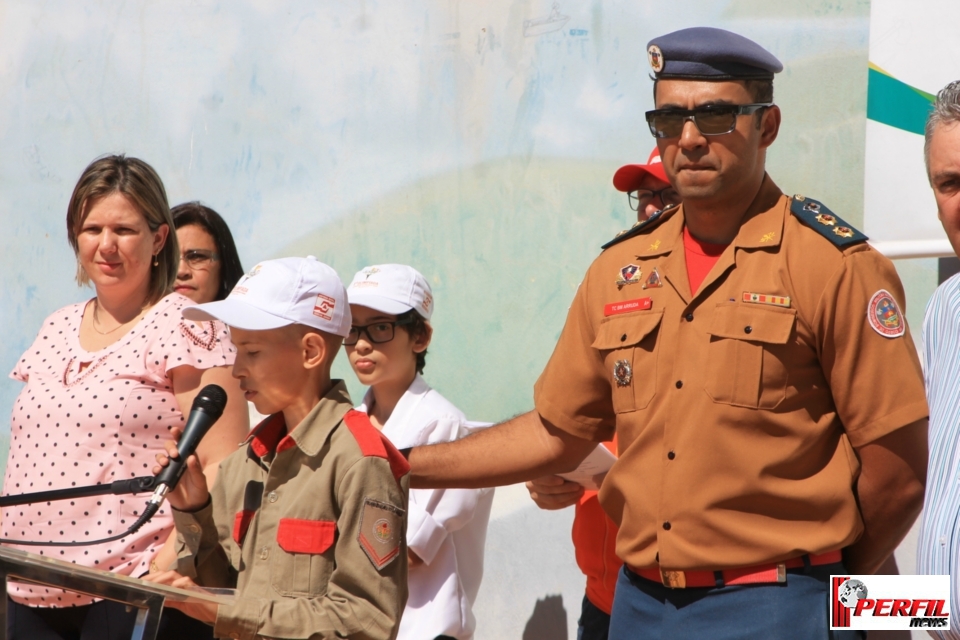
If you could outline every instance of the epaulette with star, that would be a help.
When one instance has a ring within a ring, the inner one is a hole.
[[[843,249],[849,246],[867,241],[868,237],[845,222],[819,201],[796,194],[791,200],[791,212],[804,224],[823,236],[838,248]]]
[[[657,211],[644,221],[639,221],[630,228],[622,231],[617,234],[614,239],[601,246],[603,251],[625,240],[635,236],[645,231],[656,227],[670,216],[664,214],[672,212],[679,205],[669,205],[663,209]]]

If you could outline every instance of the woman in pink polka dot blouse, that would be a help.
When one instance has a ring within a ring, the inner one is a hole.
[[[230,371],[236,353],[223,324],[212,322],[197,324],[182,320],[181,309],[194,303],[171,290],[177,273],[180,255],[164,188],[154,169],[139,159],[108,155],[88,165],[74,190],[67,212],[68,237],[77,257],[79,284],[92,284],[97,295],[89,301],[65,307],[48,316],[34,342],[18,362],[10,376],[25,383],[12,412],[10,450],[3,487],[6,495],[101,483],[148,474],[172,427],[182,425],[197,392],[206,384],[217,383],[227,391],[229,400],[224,414],[204,438],[197,451],[211,485],[219,463],[245,437],[249,427],[245,401]],[[55,589],[26,584],[9,586],[8,637],[14,640],[30,638],[129,638],[134,614],[121,605]],[[6,508],[2,514],[2,537],[35,541],[91,541],[122,532],[136,520],[145,503],[144,496],[105,496]],[[172,520],[166,508],[133,535],[112,543],[77,547],[24,547],[29,551],[132,576],[167,567],[175,561]]]

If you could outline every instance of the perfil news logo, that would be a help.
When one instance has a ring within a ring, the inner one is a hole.
[[[950,630],[950,575],[858,575],[854,576],[831,576],[830,619],[830,629],[891,630],[917,628]]]

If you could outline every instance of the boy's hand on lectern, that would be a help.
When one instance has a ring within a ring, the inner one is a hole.
[[[212,625],[216,622],[219,605],[211,602],[196,601],[192,602],[178,602],[167,597],[163,607],[176,609],[193,618]],[[183,576],[174,570],[149,574],[140,578],[146,581],[190,590],[189,589],[199,587],[190,577]]]

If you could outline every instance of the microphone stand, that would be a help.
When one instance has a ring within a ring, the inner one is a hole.
[[[143,476],[115,482],[90,486],[68,488],[0,497],[0,507],[5,507],[42,502],[49,502],[76,498],[111,494],[118,495],[133,494],[151,491],[156,488],[157,480],[155,476]],[[160,508],[163,495],[157,499],[151,499],[141,515],[126,531],[104,539],[89,541],[28,541],[0,538],[0,544],[14,544],[30,546],[60,546],[71,547],[105,543],[121,539],[135,532],[156,514]]]
[[[121,480],[106,484],[100,484],[89,486],[73,487],[61,489],[4,496],[0,496],[0,507],[4,507],[43,502],[49,502],[77,498],[109,494],[122,495],[153,491],[156,486],[156,476],[144,476],[125,480]]]

